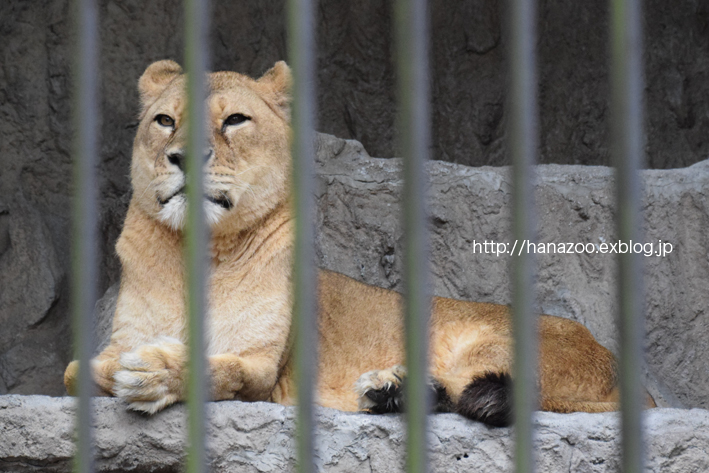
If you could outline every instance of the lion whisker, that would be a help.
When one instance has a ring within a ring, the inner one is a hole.
[[[139,200],[141,200],[147,192],[152,186],[156,184],[156,182],[160,176],[156,176],[158,177],[153,178],[150,182],[146,187],[139,197]]]
[[[235,174],[235,176],[238,176],[254,169],[266,167],[264,168],[271,168],[271,166],[265,165],[254,165]]]
[[[256,195],[254,191],[253,190],[251,185],[245,182],[240,182],[242,183],[235,183],[240,186],[239,188],[250,192],[251,196],[255,199],[256,199]]]

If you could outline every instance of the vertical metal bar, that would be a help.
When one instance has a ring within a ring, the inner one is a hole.
[[[315,421],[313,403],[317,372],[317,334],[316,303],[317,275],[314,263],[314,162],[314,119],[315,115],[314,74],[315,57],[314,50],[314,10],[312,0],[289,0],[287,4],[288,26],[288,55],[293,74],[291,123],[293,134],[291,147],[293,159],[292,180],[296,222],[295,251],[293,272],[294,280],[294,326],[296,338],[295,351],[295,371],[298,393],[297,447],[298,471],[308,473],[316,471],[315,463],[314,435]]]
[[[535,240],[535,223],[533,185],[537,146],[536,62],[535,57],[536,34],[535,30],[536,8],[534,0],[511,0],[510,5],[509,36],[510,40],[510,92],[509,96],[510,126],[510,149],[513,166],[513,234],[519,245]],[[512,256],[513,294],[512,311],[514,340],[513,389],[513,403],[515,430],[515,463],[517,472],[531,472],[535,470],[532,415],[537,406],[536,378],[537,356],[536,307],[533,285],[534,281],[534,257],[523,248],[519,256]]]
[[[411,473],[422,473],[428,471],[427,418],[430,409],[429,392],[427,387],[428,327],[430,312],[429,258],[426,201],[427,188],[426,163],[429,157],[430,139],[428,40],[428,13],[426,0],[397,0],[395,10],[399,113],[398,124],[403,166],[404,187],[403,196],[403,219],[405,235],[404,276],[407,382],[406,387],[407,447],[407,471]]]
[[[98,41],[97,9],[93,0],[79,0],[74,3],[74,16],[77,20],[77,52],[75,65],[74,108],[75,149],[72,236],[72,316],[75,347],[75,358],[79,360],[77,424],[77,448],[73,470],[80,473],[90,472],[93,468],[91,403],[90,399],[94,388],[90,370],[90,358],[94,349],[93,332],[94,325],[93,312],[96,300],[97,260],[96,239],[97,207],[97,183],[95,167],[98,161],[97,137],[99,116],[97,102],[98,79],[96,70]]]
[[[619,240],[630,244],[641,241],[641,192],[638,171],[642,165],[644,144],[642,98],[643,91],[641,9],[639,0],[611,0],[611,94],[612,154],[616,171],[617,228]],[[621,337],[620,354],[620,378],[622,430],[623,472],[628,473],[643,472],[642,410],[644,402],[640,377],[642,360],[643,320],[644,311],[641,256],[630,251],[618,256],[618,282],[620,301],[619,328]]]
[[[184,0],[185,22],[185,59],[187,75],[188,104],[187,108],[188,130],[186,161],[187,223],[185,230],[185,254],[187,286],[187,306],[189,351],[188,374],[188,440],[187,471],[191,473],[206,471],[205,422],[206,414],[205,403],[208,390],[208,372],[205,354],[205,341],[204,326],[206,315],[206,283],[208,271],[207,248],[209,233],[205,220],[203,202],[203,158],[207,145],[205,124],[207,120],[205,102],[207,91],[206,73],[208,61],[208,38],[209,0]]]

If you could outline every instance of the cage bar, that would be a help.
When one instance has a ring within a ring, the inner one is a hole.
[[[426,207],[427,179],[425,165],[429,158],[430,138],[428,39],[428,8],[426,0],[398,0],[395,7],[398,109],[398,129],[403,166],[403,222],[405,239],[404,258],[404,304],[406,331],[406,362],[407,368],[406,401],[407,436],[407,472],[412,473],[422,473],[428,471],[427,419],[430,408],[429,391],[427,387],[428,351],[428,328],[431,306],[429,276],[429,256]]]
[[[612,156],[615,169],[617,220],[617,229],[619,241],[628,242],[641,242],[641,185],[638,171],[643,163],[643,148],[644,144],[642,98],[643,89],[642,56],[641,8],[639,0],[611,0],[611,122]],[[619,324],[620,338],[620,383],[622,431],[622,470],[626,473],[638,473],[643,471],[642,410],[645,402],[641,379],[644,306],[641,255],[630,252],[618,255]]]
[[[317,279],[314,248],[314,152],[315,82],[314,75],[315,57],[314,34],[315,30],[313,1],[309,0],[289,0],[287,4],[288,30],[288,56],[293,75],[291,120],[292,132],[292,180],[296,227],[294,265],[294,298],[293,319],[295,334],[295,372],[297,385],[298,413],[296,430],[298,471],[302,473],[316,472],[314,438],[315,432],[314,393],[317,377]]]
[[[96,67],[98,63],[98,17],[94,0],[77,0],[73,5],[77,31],[76,56],[74,68],[74,119],[75,139],[73,216],[72,223],[72,313],[75,359],[79,360],[76,452],[74,460],[74,472],[87,473],[93,470],[92,424],[91,399],[94,388],[91,374],[90,361],[94,348],[94,320],[93,313],[96,301],[97,261],[97,190],[96,167],[98,160],[98,131],[99,115],[97,101],[98,79]]]
[[[188,417],[188,436],[187,469],[188,473],[200,473],[206,471],[207,461],[205,439],[206,402],[208,390],[208,368],[205,354],[206,282],[208,275],[207,247],[209,239],[209,232],[205,221],[203,201],[203,174],[204,154],[207,147],[205,102],[207,91],[206,73],[208,62],[208,30],[210,6],[208,0],[184,0],[185,24],[185,58],[188,99],[187,108],[188,128],[186,158],[187,217],[185,231],[185,259],[187,291],[188,342],[189,346],[187,403]]]
[[[535,23],[536,19],[536,6],[534,0],[511,0],[509,18],[510,55],[509,60],[510,76],[509,107],[510,115],[509,142],[512,161],[513,187],[513,217],[512,228],[513,238],[521,245],[526,241],[535,241],[536,225],[534,202],[534,165],[536,160],[537,142],[536,67],[535,47],[536,43]],[[515,443],[514,452],[515,466],[518,473],[534,472],[535,460],[533,448],[533,412],[537,407],[536,373],[537,367],[537,321],[534,288],[534,262],[532,254],[524,251],[512,256],[511,262],[513,295],[512,310],[514,345],[513,374],[513,411]]]

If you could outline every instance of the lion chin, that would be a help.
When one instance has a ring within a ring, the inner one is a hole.
[[[208,335],[207,350],[212,400],[272,401],[288,405],[295,403],[296,390],[292,364],[292,279],[294,224],[290,186],[291,165],[290,144],[290,69],[280,61],[257,80],[231,71],[210,73],[207,106],[208,149],[204,152],[204,215],[211,228]],[[185,398],[186,331],[183,238],[187,209],[185,187],[185,78],[179,65],[167,59],[150,65],[139,80],[141,116],[133,147],[131,177],[133,192],[126,218],[116,249],[123,267],[110,344],[90,363],[93,376],[103,394],[121,397],[130,408],[151,414]],[[405,410],[403,392],[406,376],[400,294],[368,285],[337,273],[321,270],[318,277],[319,339],[318,403],[336,409],[380,413]],[[501,426],[510,424],[510,400],[512,336],[508,306],[433,297],[430,325],[430,386],[437,410],[455,412],[490,425]],[[558,412],[616,410],[618,398],[616,359],[582,325],[567,319],[543,315],[538,319],[540,408]],[[75,360],[65,370],[65,384],[69,393],[75,394],[78,364]]]
[[[163,204],[157,215],[158,219],[175,231],[182,230],[186,222],[188,204],[186,194],[181,193],[174,196]],[[211,227],[216,227],[231,207],[231,204],[213,197],[205,197],[203,201],[204,221]]]

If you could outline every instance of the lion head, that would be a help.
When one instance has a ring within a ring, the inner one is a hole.
[[[207,220],[214,234],[239,231],[259,220],[288,199],[290,168],[289,90],[291,81],[290,70],[284,62],[279,62],[258,80],[233,72],[217,72],[209,74],[206,107],[208,146],[204,153],[204,206]],[[169,59],[151,64],[139,80],[142,109],[140,122],[134,143],[131,172],[134,200],[145,213],[178,231],[184,226],[187,203],[185,193],[186,105],[186,79],[179,65]]]

